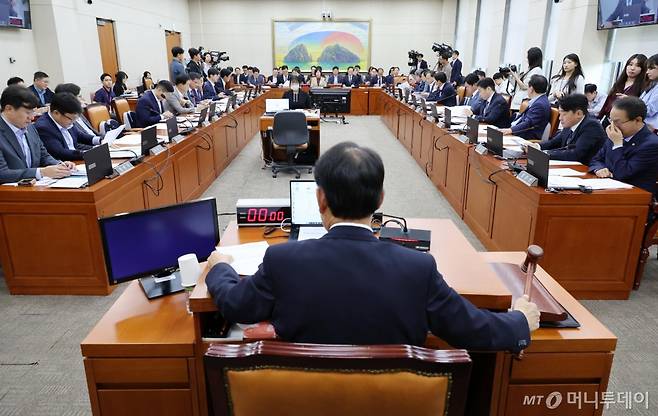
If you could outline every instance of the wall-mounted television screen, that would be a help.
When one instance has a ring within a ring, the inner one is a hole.
[[[0,27],[13,27],[27,29],[31,29],[32,25],[29,0],[0,0]]]
[[[598,29],[610,29],[643,25],[656,24],[656,11],[658,4],[658,0],[599,0],[598,7]]]

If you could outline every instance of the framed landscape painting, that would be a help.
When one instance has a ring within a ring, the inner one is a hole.
[[[291,69],[298,65],[302,71],[309,71],[311,66],[322,66],[324,72],[330,72],[333,66],[338,66],[343,73],[349,66],[359,65],[365,71],[370,63],[370,40],[371,21],[323,21],[289,20],[283,21],[273,20],[273,56],[274,66],[286,65]]]

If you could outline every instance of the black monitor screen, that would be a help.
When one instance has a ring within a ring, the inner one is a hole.
[[[142,277],[171,268],[177,268],[179,256],[194,252],[199,260],[204,262],[213,251],[219,242],[218,221],[216,211],[216,202],[213,198],[154,209],[99,219],[105,258],[110,284],[115,284]]]
[[[27,29],[31,29],[32,26],[31,21],[30,5],[28,0],[0,0],[0,27],[13,27]]]
[[[658,23],[656,19],[656,10],[658,6],[658,0],[599,0],[598,7],[598,20],[597,29],[609,29]]]

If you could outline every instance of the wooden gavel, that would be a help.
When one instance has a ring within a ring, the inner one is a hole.
[[[524,295],[527,295],[530,300],[530,296],[532,287],[532,283],[538,262],[543,258],[544,254],[543,250],[540,246],[534,245],[530,245],[527,250],[527,254],[523,264],[520,266],[522,271],[526,273],[526,278],[524,288]]]

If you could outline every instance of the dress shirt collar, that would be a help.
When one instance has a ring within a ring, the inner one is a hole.
[[[528,107],[532,106],[539,98],[543,96],[543,94],[541,94],[533,98],[529,101],[529,103]]]
[[[48,112],[48,115],[50,118],[55,124],[60,131],[65,130],[69,130],[72,126],[73,128],[73,124],[72,124],[67,128],[64,127],[59,124],[52,116],[51,112]]]
[[[4,121],[10,128],[17,138],[18,136],[23,137],[25,134],[27,129],[22,129],[17,127],[7,120],[4,116],[5,115],[0,115]]]
[[[575,132],[579,126],[580,126],[587,116],[585,116],[576,124],[570,128],[572,132]]]
[[[496,93],[492,93],[486,101],[489,105],[490,104],[495,94]]]
[[[371,232],[372,232],[372,228],[371,227],[364,224],[348,222],[338,222],[340,223],[333,224],[330,228],[330,230],[334,228],[335,227],[342,227],[346,226],[351,227],[357,227],[365,229]]]

